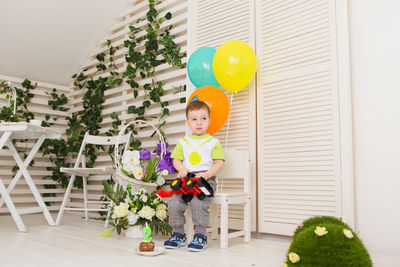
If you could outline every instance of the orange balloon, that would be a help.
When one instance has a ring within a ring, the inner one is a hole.
[[[229,100],[225,94],[222,90],[214,86],[203,86],[194,91],[189,98],[189,103],[194,100],[198,100],[207,103],[210,109],[210,124],[206,132],[213,135],[219,131],[225,124],[229,116],[230,110]]]

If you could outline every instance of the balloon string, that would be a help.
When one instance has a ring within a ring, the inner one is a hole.
[[[230,115],[229,113],[228,119],[226,131],[225,143],[224,148],[227,148],[227,144],[229,132],[230,120]],[[231,93],[230,106],[230,112],[232,109],[233,97],[233,93]]]
[[[228,119],[226,132],[225,143],[224,148],[228,147],[227,146],[228,137],[229,133],[230,118],[230,114],[229,113]],[[230,112],[232,109],[233,97],[233,93],[231,93],[230,106]],[[223,183],[224,179],[222,179],[221,182],[220,190],[222,193],[223,187]]]

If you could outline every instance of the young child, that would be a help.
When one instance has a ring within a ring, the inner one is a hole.
[[[198,177],[204,177],[216,192],[216,173],[221,170],[225,159],[222,147],[219,140],[205,133],[210,123],[210,110],[208,106],[205,102],[195,100],[189,103],[186,108],[186,122],[192,131],[192,135],[181,138],[171,155],[175,169],[179,172],[179,177],[185,177],[188,172],[193,172]],[[186,239],[184,232],[184,225],[186,221],[184,214],[188,204],[182,198],[182,194],[173,194],[168,202],[169,218],[169,222],[173,229],[173,236],[163,243],[166,248],[178,248],[185,245]],[[193,239],[188,246],[188,250],[193,251],[203,251],[207,246],[207,242],[206,229],[209,223],[209,208],[212,200],[208,197],[201,200],[195,197],[191,200],[192,206],[192,218],[195,229],[195,234]]]

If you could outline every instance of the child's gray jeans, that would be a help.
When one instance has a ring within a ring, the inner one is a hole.
[[[173,194],[168,201],[169,223],[173,227],[173,231],[184,235],[184,224],[186,223],[186,219],[184,214],[186,210],[188,204],[182,198],[182,194]],[[209,208],[211,204],[211,198],[207,197],[202,200],[199,200],[196,195],[191,201],[192,209],[192,220],[195,227],[195,232],[206,236],[206,230],[209,223],[210,214],[209,213]],[[215,194],[217,185],[215,175],[207,180],[210,185],[213,189]]]

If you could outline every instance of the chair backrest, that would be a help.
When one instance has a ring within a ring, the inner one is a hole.
[[[104,145],[115,145],[117,141],[117,137],[119,136],[98,136],[87,134],[86,133],[83,142],[83,143],[87,144]],[[129,143],[131,132],[128,132],[128,133],[122,136],[118,141],[118,145],[123,144]]]
[[[218,189],[224,191],[239,191],[250,192],[250,166],[249,151],[245,150],[225,149],[224,151],[225,157],[225,161],[223,167],[220,172],[217,173],[218,185]]]
[[[123,135],[118,139],[118,136],[101,136],[91,135],[86,132],[86,133],[82,142],[78,156],[76,160],[75,167],[76,168],[77,168],[82,160],[82,165],[85,165],[84,159],[83,152],[84,149],[87,144],[98,145],[118,145],[125,144],[124,149],[128,149],[130,141],[131,134],[130,130],[127,134]]]

